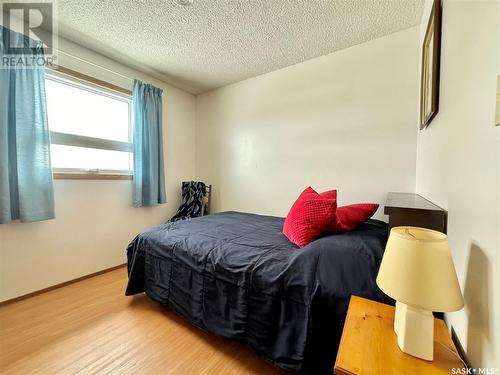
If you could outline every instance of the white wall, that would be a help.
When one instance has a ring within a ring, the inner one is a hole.
[[[180,181],[194,178],[195,108],[195,97],[182,91],[61,39],[59,47],[65,51],[129,77],[140,79],[163,89],[164,122],[164,139],[167,203],[154,208],[132,208],[132,181],[55,180],[56,219],[37,223],[16,223],[0,225],[0,301],[9,299],[126,262],[125,249],[128,243],[142,229],[166,221],[176,210],[180,202]],[[59,53],[59,64],[128,88],[132,87],[131,81],[103,69]]]
[[[500,3],[496,1],[446,1],[443,6],[443,17],[440,104],[439,112],[427,129],[418,133],[416,190],[422,195],[448,210],[448,235],[456,267],[465,297],[466,308],[459,312],[447,314],[447,321],[455,329],[472,365],[478,367],[500,367],[500,253],[500,164],[500,127],[494,128],[496,88],[496,78],[500,71],[499,48]],[[420,34],[423,39],[431,5],[428,0]]]
[[[414,119],[418,112],[418,46],[419,28],[415,27],[388,36],[218,89],[197,97],[196,166],[196,177],[214,185],[213,210],[236,210],[284,216],[301,190],[310,185],[319,190],[339,188],[339,204],[370,201],[383,203],[388,191],[413,192],[415,187],[415,155],[417,130]],[[382,209],[378,209],[378,216],[382,217]]]

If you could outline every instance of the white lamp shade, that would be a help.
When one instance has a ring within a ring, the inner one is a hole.
[[[395,227],[391,230],[376,282],[382,291],[397,301],[427,310],[444,312],[460,310],[464,305],[463,299],[449,247],[447,236],[443,233],[427,229],[414,227]]]

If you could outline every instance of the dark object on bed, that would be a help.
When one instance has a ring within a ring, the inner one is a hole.
[[[188,220],[164,224],[147,230],[136,237],[127,249],[129,278],[126,294],[131,295],[145,291],[152,299],[171,308],[199,327],[219,335],[245,341],[269,361],[282,368],[316,374],[330,374],[338,345],[349,299],[352,294],[384,302],[389,302],[376,285],[375,280],[387,238],[387,224],[377,220],[370,220],[354,231],[325,235],[301,249],[292,243],[282,234],[283,218],[233,212],[226,212]]]
[[[208,195],[210,188],[205,185],[205,183],[197,181],[187,181],[182,183],[182,201],[181,205],[174,216],[168,222],[172,222],[180,220],[184,220],[196,217],[203,216],[206,212],[206,203],[205,199]]]

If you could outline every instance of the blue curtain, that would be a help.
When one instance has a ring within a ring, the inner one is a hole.
[[[50,162],[50,138],[46,110],[44,66],[7,67],[3,66],[0,69],[0,223],[7,223],[18,219],[22,222],[30,222],[55,218],[54,207],[53,180]],[[10,46],[22,46],[27,48],[28,54],[14,56],[29,59],[33,56],[44,58],[43,49],[40,43],[35,47],[30,47],[30,41],[27,37],[0,26],[0,63],[5,55],[9,55]]]
[[[150,206],[154,206],[166,202],[166,198],[164,174],[162,122],[162,90],[149,84],[136,80],[135,79],[133,89],[133,102],[134,124],[133,140],[134,158],[134,192],[133,203],[135,207]]]

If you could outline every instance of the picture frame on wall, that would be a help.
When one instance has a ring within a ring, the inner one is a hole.
[[[422,47],[421,87],[420,98],[420,128],[421,130],[428,126],[434,117],[438,113],[439,105],[440,60],[442,11],[441,0],[434,0],[427,27]]]

